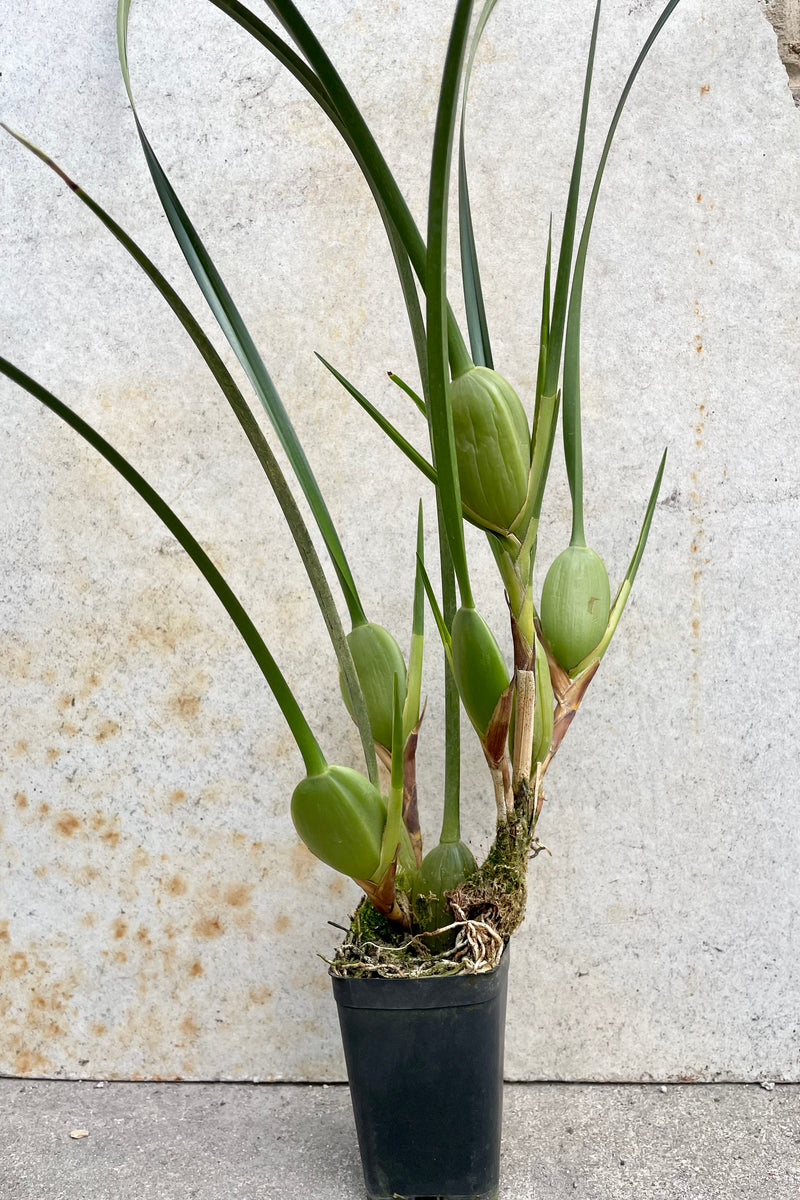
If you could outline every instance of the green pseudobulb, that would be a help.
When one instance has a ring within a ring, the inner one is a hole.
[[[456,684],[467,715],[481,737],[485,736],[498,702],[509,683],[508,671],[501,651],[488,625],[474,608],[461,607],[454,617],[451,634],[453,667]]]
[[[312,853],[335,870],[357,879],[370,879],[379,866],[382,840],[387,813],[384,799],[368,779],[348,767],[328,766],[321,774],[306,777],[295,789],[291,803],[291,816],[298,835]]]
[[[531,438],[525,411],[515,391],[503,377],[489,368],[478,366],[455,378],[449,386],[449,391],[462,501],[479,522],[491,528],[508,531],[525,507],[529,479]]]
[[[610,586],[605,566],[597,554],[587,546],[570,546],[555,559],[546,576],[543,588],[541,606],[541,625],[546,640],[559,664],[567,671],[571,670],[597,646],[607,628],[610,610]]]
[[[402,653],[394,637],[383,627],[374,623],[367,623],[355,627],[346,637],[365,699],[367,711],[374,740],[390,750],[392,739],[392,716],[395,674],[399,679],[401,696],[405,696],[406,680],[406,668]],[[340,672],[340,685],[344,701],[350,715],[355,715]]]
[[[454,842],[441,842],[426,854],[417,874],[414,889],[417,914],[425,929],[432,930],[451,923],[454,918],[444,897],[445,893],[454,890],[477,870],[477,864],[469,848],[462,841]],[[423,903],[418,902],[423,897]]]

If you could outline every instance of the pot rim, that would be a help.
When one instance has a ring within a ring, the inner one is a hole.
[[[334,975],[331,967],[328,971],[337,1005],[347,1008],[413,1010],[482,1005],[491,1001],[503,985],[508,972],[509,944],[506,944],[499,962],[492,970],[478,973],[465,971],[451,975],[416,978],[354,977]]]

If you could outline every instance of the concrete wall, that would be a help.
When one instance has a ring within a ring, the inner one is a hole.
[[[540,834],[551,850],[532,865],[530,914],[515,942],[507,1065],[510,1078],[623,1079],[799,1079],[797,571],[800,536],[797,435],[800,126],[769,26],[753,0],[683,0],[636,85],[607,173],[587,273],[583,354],[588,536],[620,579],[663,445],[671,451],[651,541],[624,624],[553,770]],[[0,390],[0,713],[0,1070],[29,1076],[337,1079],[343,1070],[324,964],[357,893],[298,846],[286,809],[301,763],[266,687],[212,593],[139,500],[93,452],[24,394],[5,382]],[[244,313],[291,411],[346,543],[368,610],[407,642],[418,480],[314,361],[316,348],[356,381],[414,440],[423,438],[418,418],[385,378],[388,368],[413,376],[412,356],[388,253],[366,189],[330,129],[261,49],[201,0],[136,1],[131,24],[132,72],[145,126]],[[267,635],[331,757],[357,764],[358,744],[338,701],[335,668],[301,568],[261,474],[225,404],[164,304],[87,211],[41,164],[2,138],[2,350],[97,425],[162,491],[210,551]],[[529,403],[535,370],[540,282],[548,215],[563,212],[592,5],[503,0],[492,19],[476,71],[470,116],[472,190],[497,362]],[[4,119],[40,143],[138,238],[211,327],[153,196],[116,65],[112,0],[73,0],[61,6],[10,0],[0,23]],[[317,0],[305,7],[366,111],[415,210],[422,217],[435,96],[452,4]],[[624,77],[660,6],[652,1],[607,0],[586,162],[593,163]],[[423,819],[430,841],[440,818],[440,667],[432,635],[421,768]],[[490,843],[493,803],[479,752],[465,739],[464,829],[478,854]],[[503,635],[505,610],[485,545],[470,532],[478,602]],[[559,462],[540,546],[544,566],[566,542],[567,499]]]

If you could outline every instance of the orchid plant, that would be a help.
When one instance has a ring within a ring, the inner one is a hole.
[[[17,132],[7,131],[55,172],[136,261],[191,338],[245,433],[277,499],[301,558],[338,662],[342,699],[358,729],[365,759],[362,769],[330,763],[262,635],[210,557],[162,497],[103,436],[21,368],[0,357],[0,370],[92,445],[146,501],[204,575],[251,651],[293,734],[305,772],[291,796],[291,816],[300,838],[321,861],[357,881],[387,934],[418,944],[455,966],[491,965],[524,912],[524,874],[542,808],[544,777],[620,623],[645,547],[664,470],[662,456],[629,565],[613,599],[603,558],[587,543],[584,521],[580,385],[580,337],[585,267],[597,201],[617,125],[638,71],[678,0],[668,1],[629,73],[606,137],[578,237],[579,199],[601,0],[596,1],[571,178],[556,259],[551,222],[542,274],[541,331],[535,393],[524,402],[494,364],[470,205],[465,149],[467,98],[477,48],[497,0],[486,0],[474,20],[473,0],[456,0],[439,95],[429,178],[426,236],[422,235],[376,141],[336,68],[293,0],[265,0],[277,27],[268,25],[237,0],[209,0],[281,63],[333,123],[363,172],[382,219],[398,275],[419,373],[415,383],[390,376],[416,408],[429,450],[413,446],[333,363],[320,361],[418,472],[428,511],[419,506],[410,644],[406,658],[396,637],[366,612],[334,522],[286,408],[226,284],[163,168],[137,114],[128,67],[129,0],[118,0],[117,27],[120,65],[142,150],[165,216],[214,318],[231,346],[287,458],[294,480],[287,480],[250,405],[211,342],[174,288],[128,233],[50,157]],[[460,813],[460,713],[462,706],[483,749],[497,809],[497,841],[480,869],[462,836]],[[532,587],[538,532],[559,417],[572,505],[570,542],[549,566],[538,604]],[[508,602],[513,670],[474,602],[463,522],[484,531]],[[417,804],[416,755],[424,734],[423,718],[443,721],[445,740],[443,815],[439,841],[425,852]],[[449,184],[457,141],[459,251],[467,337],[446,292]],[[426,712],[421,696],[426,603],[444,653],[444,712]],[[433,512],[438,526],[440,571],[437,588],[425,569],[423,528]],[[316,545],[324,546],[348,620],[344,625]],[[297,485],[317,526],[314,540],[294,496]],[[508,912],[502,904],[502,890],[523,892]]]

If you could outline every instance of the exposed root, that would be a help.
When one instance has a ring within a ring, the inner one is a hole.
[[[506,942],[523,921],[527,896],[527,869],[530,858],[547,849],[535,837],[536,819],[543,799],[540,776],[533,789],[523,780],[517,790],[513,814],[497,830],[495,841],[486,859],[477,872],[446,896],[456,920],[428,933],[409,934],[379,914],[365,899],[353,915],[349,932],[330,965],[333,975],[419,978],[462,971],[477,972],[492,970],[500,960]],[[449,947],[434,953],[432,945],[441,945],[441,934],[457,935]]]

